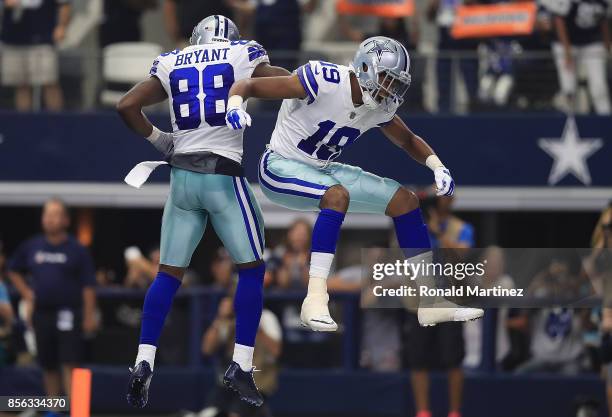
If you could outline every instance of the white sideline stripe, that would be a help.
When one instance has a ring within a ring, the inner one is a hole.
[[[258,233],[255,223],[251,209],[245,195],[245,191],[238,177],[234,177],[234,182],[238,191],[239,196],[241,200],[247,216],[248,221],[248,225],[250,229],[253,241],[254,241],[257,252],[260,258],[262,256],[263,252],[262,248],[259,241]]]
[[[19,182],[0,182],[0,206],[39,206],[49,198],[55,196],[63,198],[69,205],[85,207],[116,208],[162,208],[168,195],[169,183],[147,183],[138,191],[121,182]],[[612,196],[612,187],[482,187],[465,186],[457,188],[455,208],[460,211],[474,210],[492,211],[496,210],[503,211],[599,211],[607,205]],[[308,216],[312,213],[307,213],[288,210],[274,204],[263,195],[258,184],[253,184],[252,189],[262,209],[266,226],[281,227],[296,218],[304,215]],[[388,219],[383,216],[352,214],[346,218],[343,227],[387,227]]]
[[[260,174],[264,180],[272,185],[281,189],[291,190],[296,191],[303,192],[316,195],[323,195],[326,191],[326,189],[322,189],[314,188],[293,183],[280,182],[273,179],[266,174],[264,164],[264,158],[262,158],[260,164]]]

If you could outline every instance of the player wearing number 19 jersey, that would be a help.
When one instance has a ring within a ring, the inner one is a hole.
[[[409,257],[431,258],[430,242],[416,195],[392,179],[380,177],[354,166],[333,162],[345,147],[350,145],[365,131],[377,126],[393,142],[415,159],[433,170],[439,195],[453,195],[454,183],[449,172],[427,144],[410,130],[396,113],[410,84],[410,60],[404,45],[390,38],[378,36],[365,40],[360,46],[350,67],[319,61],[311,61],[301,67],[291,76],[246,80],[235,83],[230,90],[227,119],[228,126],[233,129],[241,128],[249,118],[241,104],[244,99],[251,97],[284,99],[270,143],[260,162],[259,177],[262,190],[273,202],[292,209],[320,211],[313,228],[308,293],[302,305],[301,318],[303,324],[315,331],[334,331],[338,326],[329,314],[326,282],[333,259],[341,225],[347,212],[384,214],[393,218],[399,243]],[[445,321],[464,321],[482,317],[482,309],[461,308],[446,302],[444,308],[420,308],[418,316],[422,325],[432,325]]]
[[[224,381],[231,389],[238,391],[240,398],[254,405],[261,405],[262,399],[255,385],[252,370],[253,349],[262,309],[262,293],[265,268],[262,259],[264,244],[263,222],[259,206],[244,176],[241,164],[243,132],[229,130],[225,125],[226,105],[231,84],[241,79],[290,74],[282,68],[270,66],[265,48],[255,42],[240,40],[238,30],[232,21],[217,14],[204,19],[195,27],[188,48],[163,54],[154,61],[148,79],[140,83],[127,93],[118,104],[118,110],[128,127],[146,138],[164,154],[171,167],[171,187],[162,218],[159,272],[146,294],[143,309],[140,343],[135,365],[131,371],[127,397],[129,403],[138,407],[146,406],[158,340],[165,320],[186,268],[209,220],[239,269],[239,279],[235,295],[236,336],[233,362],[227,370]],[[142,107],[163,101],[168,98],[173,132],[165,133],[152,126],[142,112]],[[140,168],[136,168],[127,176],[143,177],[134,184],[141,185],[151,171],[142,176]]]

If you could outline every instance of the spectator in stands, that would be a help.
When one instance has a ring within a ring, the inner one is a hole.
[[[8,267],[10,279],[22,298],[27,304],[27,324],[33,327],[36,337],[38,360],[43,370],[45,390],[48,396],[60,395],[62,391],[66,394],[70,393],[72,369],[81,362],[82,334],[93,332],[97,326],[95,314],[95,272],[92,259],[87,249],[68,233],[69,221],[68,207],[59,199],[51,199],[45,203],[42,215],[42,224],[43,234],[30,239],[20,245],[11,258]]]
[[[63,108],[63,94],[58,82],[59,76],[58,53],[54,47],[64,39],[69,20],[71,8],[69,0],[26,1],[22,0],[4,0],[4,12],[1,28],[0,39],[3,43],[1,72],[2,76],[2,85],[15,88],[15,108],[20,111],[29,111],[33,109],[33,100],[32,87],[42,87],[44,100],[47,110],[58,111]]]
[[[453,214],[452,208],[454,201],[454,197],[447,197],[444,196],[435,198],[433,206],[427,211],[427,223],[432,241],[432,246],[447,249],[456,249],[469,248],[474,246],[474,229],[472,225],[464,221]]]
[[[364,288],[361,304],[362,310],[360,327],[361,343],[360,366],[374,371],[387,372],[394,372],[401,370],[401,310],[396,308],[380,308],[382,303],[396,300],[391,300],[387,297],[378,298],[373,296],[373,291],[367,287],[371,285],[379,285],[380,282],[372,280],[363,274],[364,266],[358,264],[341,269],[328,279],[328,289],[329,293],[342,292],[349,292],[358,293]],[[374,244],[365,252],[364,264],[371,265],[381,262],[385,262],[388,250],[381,249],[389,245],[385,242]],[[371,270],[366,266],[364,270]]]
[[[479,288],[487,288],[500,287],[506,289],[510,289],[515,288],[514,280],[505,272],[505,255],[503,249],[496,246],[491,246],[486,249],[481,259],[485,266],[485,272],[484,276],[479,284]],[[472,369],[481,366],[482,356],[482,341],[484,320],[479,320],[465,323],[464,328],[464,334],[466,353],[463,365]],[[496,308],[497,320],[495,343],[496,352],[495,355],[496,363],[501,363],[507,356],[511,354],[513,347],[511,336],[511,331],[508,327],[509,308],[505,307]]]
[[[440,55],[437,60],[436,69],[437,76],[438,112],[452,112],[457,101],[455,97],[456,85],[450,81],[453,79],[453,61],[457,63],[464,81],[469,98],[473,98],[476,94],[478,82],[478,62],[476,56],[478,41],[471,39],[457,40],[452,37],[451,31],[455,18],[457,7],[463,4],[467,5],[477,3],[477,0],[429,0],[426,12],[428,20],[436,23],[438,27],[438,44],[437,48]]]
[[[585,350],[583,338],[584,324],[588,315],[587,311],[563,307],[552,307],[533,311],[529,318],[531,338],[530,350],[531,356],[529,360],[516,369],[516,373],[547,372],[559,372],[565,374],[576,374],[584,369],[583,362]],[[578,279],[572,272],[569,263],[565,258],[551,260],[549,265],[535,276],[527,290],[527,294],[544,300],[548,299],[549,304],[575,295]]]
[[[495,38],[484,43],[484,50],[486,51],[485,70],[483,76],[480,78],[478,92],[479,99],[484,103],[491,103],[497,106],[503,106],[507,105],[514,86],[514,65],[512,57],[516,45],[511,40],[500,38]]]
[[[459,417],[462,401],[464,376],[461,366],[465,353],[462,323],[456,322],[441,323],[433,327],[421,327],[415,314],[409,314],[409,326],[407,334],[408,340],[408,358],[412,372],[411,378],[417,413],[417,417],[431,417],[429,401],[429,371],[433,369],[442,369],[447,371],[449,388],[449,417]],[[474,242],[474,231],[471,225],[455,216],[452,212],[453,197],[436,197],[427,211],[427,224],[433,248],[456,249],[472,248]]]
[[[533,108],[539,108],[550,109],[552,98],[558,90],[557,83],[550,74],[556,73],[553,61],[549,59],[549,55],[553,33],[552,19],[551,15],[541,2],[537,2],[537,12],[534,27],[534,33],[530,36],[525,36],[518,39],[521,49],[526,53],[513,63],[515,70],[515,85],[514,92],[517,99],[522,105],[529,105]]]
[[[333,360],[333,355],[323,355],[329,350],[333,335],[325,332],[313,332],[301,326],[300,311],[300,303],[295,301],[289,301],[282,304],[278,311],[284,331],[284,353],[283,358],[285,365],[297,367],[328,366]],[[276,265],[273,286],[277,289],[296,292],[305,290],[308,282],[311,235],[311,224],[307,219],[299,218],[292,223],[288,228],[284,243],[274,249],[271,259],[267,261],[267,265]]]
[[[612,225],[612,200],[603,211],[597,224],[593,232],[591,244],[594,250],[588,266],[587,265],[589,275],[599,273],[603,274],[602,297],[603,301],[602,310],[601,337],[601,357],[606,377],[606,388],[609,416],[612,416],[612,266]]]
[[[124,253],[127,271],[123,286],[130,288],[146,289],[153,281],[157,273],[160,260],[160,251],[159,246],[153,247],[148,253],[147,257],[144,256],[138,247],[133,246],[127,248]],[[185,272],[182,283],[183,287],[197,284],[199,280],[198,274],[189,267]]]
[[[302,15],[313,11],[316,7],[318,0],[229,0],[228,2],[239,14],[243,23],[248,26],[250,22],[254,20],[254,39],[266,48],[276,65],[292,71],[297,68],[299,61],[299,56],[302,40]]]
[[[221,360],[217,367],[217,383],[205,409],[201,411],[199,415],[213,416],[226,415],[233,417],[251,417],[259,416],[271,417],[271,413],[266,400],[262,407],[253,407],[240,400],[237,395],[220,384],[224,370],[232,360],[233,344],[233,336],[235,319],[232,304],[232,297],[225,297],[220,303],[216,317],[202,338],[202,354],[207,355],[219,355]],[[260,372],[256,372],[256,380],[258,388],[265,398],[276,392],[278,381],[278,362],[282,349],[282,329],[276,316],[269,309],[264,309],[262,314],[256,339],[253,364]]]
[[[143,255],[139,248],[135,246],[131,246],[126,249],[124,253],[125,263],[126,261],[127,273],[124,282],[124,286],[130,288],[135,288],[146,289],[156,276],[160,258],[158,246],[150,251],[148,258]]]
[[[9,338],[12,332],[14,319],[15,317],[7,288],[4,282],[5,258],[2,241],[0,241],[0,368],[7,363],[8,359]]]
[[[232,9],[228,6],[229,0],[217,0],[213,1],[207,0],[164,0],[163,9],[165,27],[169,37],[176,44],[177,48],[182,48],[187,45],[194,27],[204,18],[211,15],[222,15],[227,17],[233,19]]]
[[[140,24],[140,20],[144,12],[158,7],[158,0],[104,0],[104,18],[103,22],[100,26],[99,41],[101,47],[120,42],[138,42],[142,41],[142,33]]]
[[[563,307],[539,309],[531,317],[531,358],[516,369],[517,373],[551,372],[574,375],[584,370],[583,362],[584,356],[583,328],[584,312]]]
[[[552,0],[545,0],[544,4],[554,16],[554,26],[556,30],[557,40],[553,44],[553,52],[562,92],[567,96],[570,103],[570,111],[576,111],[576,104],[577,80],[581,73],[585,73],[593,105],[597,114],[604,115],[612,114],[606,72],[606,61],[612,46],[612,42],[606,17],[609,2],[605,0],[580,0],[576,1]]]
[[[289,226],[284,245],[276,248],[274,251],[274,256],[280,259],[280,265],[276,273],[276,285],[281,288],[286,289],[302,289],[306,287],[309,279],[309,258],[310,254],[311,226],[307,219],[298,219]]]
[[[232,289],[236,282],[236,276],[233,263],[226,249],[222,247],[217,250],[211,264],[211,272],[213,279],[212,287],[215,289],[228,292]]]
[[[376,17],[377,23],[377,28],[373,31],[365,32],[362,25],[358,25],[359,19],[351,16],[339,15],[338,20],[340,30],[345,37],[355,42],[361,42],[370,37],[379,35],[388,37],[396,40],[400,42],[409,50],[415,50],[419,41],[419,28],[418,19],[414,17],[402,18]]]

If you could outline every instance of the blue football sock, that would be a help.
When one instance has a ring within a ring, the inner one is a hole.
[[[239,278],[234,299],[234,308],[236,319],[236,343],[245,346],[254,347],[260,319],[263,307],[263,285],[265,270],[265,265],[263,264],[252,268],[244,269],[239,269]]]
[[[333,261],[341,226],[345,217],[345,213],[339,212],[332,209],[322,209],[319,214],[313,228],[310,265],[310,278],[314,277],[323,279],[327,279]],[[309,285],[309,293],[311,293],[310,283]]]
[[[409,258],[431,250],[431,244],[427,227],[423,221],[422,214],[419,207],[414,210],[402,215],[393,218],[397,237],[400,246],[404,252],[405,256]]]
[[[312,252],[335,253],[341,226],[346,214],[332,209],[322,209],[319,214],[313,228],[312,243]]]
[[[166,317],[171,307],[174,296],[181,283],[180,280],[164,272],[158,272],[155,279],[149,288],[145,297],[143,309],[140,344],[157,345]]]

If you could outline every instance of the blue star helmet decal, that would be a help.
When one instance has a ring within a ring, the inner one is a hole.
[[[394,50],[390,49],[388,45],[390,42],[390,40],[386,40],[383,44],[377,40],[372,40],[374,41],[370,42],[374,44],[374,46],[366,52],[369,54],[374,53],[377,55],[379,62],[382,58],[383,53],[388,52],[393,54]]]

